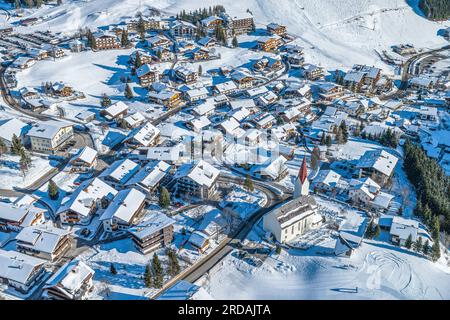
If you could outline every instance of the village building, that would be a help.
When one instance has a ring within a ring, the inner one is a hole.
[[[18,137],[23,143],[25,138],[26,134],[31,127],[29,124],[25,123],[20,120],[16,118],[11,118],[13,119],[0,120],[0,139],[5,145],[8,150],[10,150],[12,146],[12,141],[14,135]]]
[[[162,213],[157,212],[152,214],[146,221],[142,222],[128,230],[134,243],[136,248],[143,254],[145,255],[162,247],[166,247],[173,241],[174,235],[174,228],[173,226],[176,221]]]
[[[63,265],[46,283],[43,289],[43,298],[51,300],[85,300],[90,292],[93,290],[93,282],[94,270],[81,261],[76,260],[72,260]]]
[[[182,95],[181,92],[177,91],[173,91],[166,89],[159,92],[153,92],[153,91],[148,93],[148,98],[150,102],[163,105],[167,107],[168,108],[172,108],[177,106],[181,103],[182,99]]]
[[[194,132],[199,133],[203,130],[210,126],[211,124],[210,120],[206,117],[205,116],[201,116],[201,117],[193,119],[187,122],[186,121],[186,126],[194,131]]]
[[[176,183],[177,192],[187,195],[193,196],[202,199],[211,199],[216,192],[216,184],[220,171],[212,166],[212,165],[202,160],[198,160],[193,163],[183,164],[177,171],[174,176]]]
[[[36,207],[31,204],[26,204],[20,205],[16,203],[11,204],[0,202],[0,229],[7,230],[19,231],[23,228],[42,224],[45,222],[45,214],[46,210]]]
[[[156,298],[158,300],[213,300],[210,294],[202,287],[188,282],[183,280],[180,280],[174,284],[172,287],[168,288],[164,293]]]
[[[213,100],[211,99],[206,99],[205,102],[195,106],[192,110],[193,114],[200,117],[202,116],[206,116],[207,117],[213,114],[215,110],[215,105]]]
[[[70,51],[73,53],[78,53],[83,51],[85,47],[84,44],[84,43],[77,39],[75,39],[71,41],[70,40],[69,45]]]
[[[57,213],[62,223],[71,224],[78,224],[85,225],[89,224],[94,214],[100,209],[104,209],[117,193],[117,190],[107,184],[98,178],[94,178],[85,181],[72,193],[68,199],[63,201]]]
[[[120,49],[121,45],[119,40],[117,36],[116,35],[99,32],[93,34],[96,48],[98,50],[103,50]]]
[[[286,164],[287,160],[284,156],[281,155],[273,160],[269,158],[267,161],[254,171],[262,178],[267,181],[279,181],[288,175],[288,168]]]
[[[370,178],[366,178],[362,180],[354,180],[350,181],[349,194],[349,198],[351,202],[360,207],[363,207],[370,211],[381,212],[388,210],[392,200],[394,197],[391,195],[381,191],[381,187],[374,181]]]
[[[86,146],[78,151],[78,153],[71,158],[70,163],[71,166],[70,169],[71,172],[88,172],[94,170],[97,163],[97,156],[98,152],[90,147]]]
[[[361,90],[372,90],[381,77],[381,69],[364,65],[354,65],[352,69],[346,74],[342,80],[344,86],[355,92],[361,92]]]
[[[209,30],[209,31],[213,31],[216,27],[221,26],[222,26],[223,22],[223,19],[219,17],[215,16],[210,16],[200,21],[202,27],[203,27]]]
[[[47,260],[52,261],[56,261],[63,257],[64,254],[71,248],[72,242],[71,232],[70,231],[46,225],[42,226],[30,226],[22,229],[16,236],[16,251]]]
[[[266,26],[268,32],[273,35],[277,35],[281,37],[285,37],[287,35],[287,31],[286,26],[277,24],[278,23],[271,23]]]
[[[222,83],[214,85],[214,91],[216,94],[223,95],[227,95],[235,93],[237,89],[235,82],[231,81],[227,81]]]
[[[407,240],[410,235],[413,243],[418,239],[419,231],[419,223],[418,221],[401,217],[396,216],[392,218],[392,222],[389,233],[390,233],[390,241],[395,244],[399,246],[405,246]]]
[[[132,187],[140,191],[145,194],[149,197],[155,194],[158,189],[160,185],[163,185],[170,180],[170,174],[171,166],[167,162],[161,161],[152,161],[147,164],[134,175],[125,185],[127,187]]]
[[[126,230],[137,221],[144,209],[146,198],[145,194],[134,188],[121,190],[117,193],[113,200],[100,218],[103,224],[103,227],[106,232],[113,232]]]
[[[197,42],[200,46],[209,48],[214,47],[215,47],[217,43],[215,39],[211,37],[207,36],[205,36],[197,41]]]
[[[408,83],[409,88],[415,90],[429,90],[433,89],[435,85],[435,81],[432,79],[428,77],[424,76],[418,76],[410,79]]]
[[[141,147],[150,147],[158,144],[160,136],[160,130],[154,126],[151,122],[146,122],[143,126],[133,129],[125,141],[126,145],[131,148],[135,149]]]
[[[44,265],[47,261],[14,251],[6,251],[0,248],[0,278],[1,282],[11,287],[24,294],[28,293],[43,277],[45,273]]]
[[[174,37],[191,39],[195,37],[197,33],[197,27],[191,23],[184,21],[180,20],[176,20],[176,21],[170,24],[169,26],[170,30],[169,31]]]
[[[328,82],[326,82],[318,85],[319,93],[320,98],[326,101],[330,102],[334,100],[343,96],[345,92],[344,91],[344,87],[339,85]]]
[[[273,235],[278,242],[283,243],[287,243],[304,234],[309,230],[318,227],[322,221],[322,217],[318,213],[318,207],[316,202],[313,197],[302,195],[271,211],[263,217],[263,229]]]
[[[96,114],[95,112],[87,110],[86,110],[77,114],[75,117],[82,122],[86,124],[87,123],[91,122],[91,121],[95,120]]]
[[[343,189],[345,184],[341,184],[343,183],[341,175],[336,172],[332,170],[321,170],[313,180],[312,186],[315,192],[328,193],[336,194],[338,191]]]
[[[181,66],[175,69],[175,74],[178,79],[185,83],[192,83],[197,81],[198,77],[198,73],[196,72]]]
[[[122,159],[114,162],[99,175],[99,178],[104,181],[115,189],[121,189],[131,178],[135,174],[139,171],[140,167],[139,165],[131,160],[127,159]]]
[[[147,44],[150,48],[163,47],[167,48],[171,46],[172,44],[172,43],[169,39],[162,35],[157,35],[153,37],[152,37],[147,40]]]
[[[185,95],[186,95],[187,100],[192,103],[201,100],[205,100],[208,96],[209,92],[208,91],[205,87],[199,87],[201,88],[196,88],[188,90]]]
[[[379,150],[369,150],[364,153],[361,157],[356,165],[356,172],[355,176],[359,178],[369,177],[376,182],[382,184],[380,185],[385,185],[393,175],[398,159],[397,157],[383,150],[377,149]]]
[[[304,64],[302,67],[303,72],[303,76],[307,79],[311,81],[316,81],[322,79],[324,76],[324,71],[322,67],[311,64]]]
[[[281,37],[275,34],[276,35],[268,36],[263,36],[257,39],[258,48],[263,51],[270,52],[278,50],[282,43]]]
[[[62,145],[73,137],[73,125],[63,122],[51,120],[52,121],[39,122],[33,125],[26,135],[30,140],[31,145],[31,149],[34,151],[48,153],[53,153]]]
[[[210,50],[206,47],[197,47],[193,49],[186,52],[185,55],[191,59],[195,61],[197,61],[208,60],[210,57]]]
[[[188,240],[189,244],[190,244],[195,248],[196,248],[199,253],[204,253],[209,248],[210,244],[208,235],[200,231],[196,230],[191,235]]]
[[[65,83],[61,81],[58,82],[54,83],[53,83],[50,89],[51,89],[51,93],[56,96],[63,97],[68,97],[72,95],[73,93],[73,88]]]
[[[251,88],[255,85],[256,81],[255,77],[249,74],[248,70],[243,68],[238,68],[240,69],[235,69],[231,74],[231,79],[235,82],[239,89],[246,89]]]
[[[146,121],[146,117],[140,112],[135,112],[135,113],[127,115],[124,119],[123,117],[122,125],[126,127],[128,129],[132,129],[136,128],[140,126]]]
[[[136,74],[139,79],[140,85],[143,87],[149,87],[152,83],[157,82],[160,80],[160,75],[159,71],[157,67],[154,67],[148,64],[145,64],[136,70]]]
[[[13,66],[19,69],[25,69],[29,68],[35,64],[37,60],[32,57],[22,56],[20,57],[19,57],[13,62],[12,66]]]
[[[128,109],[128,105],[121,101],[119,101],[115,103],[104,109],[100,112],[104,118],[105,118],[109,121],[113,120],[117,120],[121,119],[127,115]]]
[[[231,29],[233,34],[237,36],[239,35],[246,34],[254,30],[254,20],[253,16],[249,13],[243,13],[238,16],[231,16],[225,13],[221,15],[224,19],[227,25],[227,27]]]

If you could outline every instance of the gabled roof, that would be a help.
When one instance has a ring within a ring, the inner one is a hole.
[[[0,277],[17,282],[22,284],[26,284],[36,268],[42,266],[46,261],[32,256],[31,256],[14,251],[6,251],[0,248]]]
[[[203,186],[210,187],[214,184],[220,173],[221,172],[210,164],[203,160],[200,160],[195,162],[182,165],[178,170],[175,175],[175,180],[184,177],[188,177],[198,184]]]
[[[67,230],[54,227],[47,225],[43,226],[30,226],[22,229],[16,237],[16,239],[20,245],[40,252],[51,253],[56,249],[62,237],[68,236],[71,232]]]
[[[119,191],[100,219],[101,220],[107,220],[113,218],[113,217],[122,221],[126,223],[130,223],[134,216],[145,201],[146,195],[136,189],[132,188]]]
[[[14,118],[11,119],[5,120],[4,121],[0,121],[0,138],[5,140],[11,142],[14,134],[18,137],[24,136],[27,131],[32,127],[18,119]]]

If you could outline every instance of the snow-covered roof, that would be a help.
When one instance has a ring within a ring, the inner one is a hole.
[[[178,161],[180,157],[180,154],[183,148],[183,144],[178,144],[172,147],[152,147],[148,149],[146,158],[152,160],[175,161]]]
[[[199,248],[203,248],[207,242],[208,240],[208,236],[204,233],[200,231],[194,231],[191,235],[188,241],[196,247]]]
[[[149,65],[150,64],[144,64],[136,70],[136,74],[139,78],[144,76],[151,72],[154,73],[158,73],[159,71],[159,69],[157,67]]]
[[[376,196],[371,202],[373,206],[384,209],[388,209],[389,206],[391,202],[394,197],[393,195],[383,192],[379,192]]]
[[[175,180],[184,177],[188,177],[198,184],[209,188],[214,184],[220,173],[221,172],[210,164],[203,160],[200,160],[195,162],[182,165],[178,170],[175,175]]]
[[[193,110],[196,114],[202,116],[214,110],[215,109],[215,105],[212,99],[205,99],[207,100],[203,103],[194,107]]]
[[[357,168],[373,168],[387,176],[390,176],[394,169],[398,161],[397,157],[385,151],[385,150],[378,149],[376,150],[367,150],[364,154],[359,160],[357,164]]]
[[[223,121],[220,125],[225,131],[228,134],[234,135],[235,132],[240,126],[239,122],[235,119],[234,118],[230,118],[230,119]]]
[[[18,137],[24,136],[27,131],[31,126],[27,124],[16,118],[11,118],[13,119],[3,120],[5,121],[0,121],[0,138],[9,142],[11,142],[14,134]]]
[[[232,116],[235,119],[239,122],[243,121],[246,118],[250,115],[250,111],[246,108],[241,108],[233,113]]]
[[[128,110],[128,105],[121,101],[119,101],[115,103],[103,110],[112,117],[115,117],[124,112]]]
[[[160,134],[160,130],[153,125],[152,123],[148,122],[142,126],[138,128],[135,129],[130,133],[129,138],[133,138],[135,140],[140,144],[145,147],[146,147],[152,144],[158,136]]]
[[[119,191],[100,219],[103,220],[107,220],[113,218],[113,217],[122,221],[126,223],[131,223],[131,221],[135,215],[144,203],[146,198],[145,194],[134,188]]]
[[[208,126],[212,124],[211,123],[209,119],[205,116],[203,116],[194,119],[188,122],[192,125],[192,126],[194,130],[198,132],[199,131]]]
[[[390,232],[391,235],[398,236],[400,239],[405,240],[407,239],[410,234],[412,238],[412,241],[415,241],[417,237],[419,226],[419,225],[418,221],[401,217],[395,216],[392,221]]]
[[[67,201],[63,202],[57,212],[60,213],[65,211],[70,210],[74,212],[83,216],[87,216],[90,214],[92,206],[96,201],[106,197],[111,199],[117,194],[117,190],[116,190],[98,178],[88,180],[84,181],[75,191],[70,197]]]
[[[67,127],[72,126],[72,125],[66,122],[51,120],[50,121],[40,122],[39,122],[32,126],[30,130],[28,131],[27,135],[33,137],[37,137],[47,139],[52,139],[58,134],[60,130]]]
[[[228,81],[218,84],[215,85],[216,90],[220,93],[227,92],[231,90],[236,90],[237,88],[236,84],[232,81]]]
[[[123,159],[121,160],[117,160],[99,175],[100,178],[104,178],[107,177],[111,178],[121,184],[124,184],[139,170],[140,166],[136,163],[131,160],[127,159]]]
[[[205,26],[208,26],[209,24],[218,20],[222,21],[223,20],[219,17],[215,16],[210,16],[201,20],[201,24]]]
[[[128,230],[133,236],[139,239],[144,239],[161,230],[175,223],[175,220],[169,217],[163,213],[157,212],[156,213],[152,213],[146,221],[142,222]]]
[[[208,95],[208,90],[204,87],[200,87],[202,88],[197,88],[189,90],[185,93],[187,94],[189,98],[194,98],[203,96]]]
[[[14,251],[6,251],[0,248],[0,278],[11,280],[23,284],[27,284],[28,280],[33,274],[36,268],[42,266],[46,261],[32,256],[31,256]]]
[[[141,123],[146,120],[145,116],[140,112],[136,112],[125,117],[124,120],[129,126],[133,127],[136,125]]]
[[[313,183],[322,183],[326,185],[331,187],[335,187],[338,183],[341,178],[341,175],[336,172],[332,170],[321,170],[315,178]]]
[[[269,159],[269,161],[265,164],[264,164],[262,169],[261,170],[261,174],[264,174],[269,176],[273,179],[277,179],[281,173],[287,169],[286,165],[284,164],[288,161],[287,160],[284,156],[281,155],[274,160]]]
[[[28,211],[26,207],[22,207],[18,206],[8,203],[0,202],[0,219],[3,220],[11,221],[16,222],[20,222],[25,218],[28,213]]]
[[[171,166],[167,163],[163,161],[155,161],[147,164],[126,183],[126,186],[130,186],[138,184],[143,186],[146,188],[153,188],[158,185],[161,181],[167,174],[170,170]]]
[[[317,205],[313,197],[307,196],[301,196],[298,198],[294,199],[275,209],[273,211],[282,229],[283,227],[289,226],[310,215],[315,214],[316,209]]]
[[[16,237],[16,239],[21,246],[25,247],[41,252],[49,253],[53,253],[62,238],[70,234],[71,232],[67,230],[62,229],[47,225],[41,225],[37,226],[30,226],[22,229]]]
[[[68,262],[59,269],[46,283],[44,289],[54,287],[61,293],[67,296],[69,299],[73,297],[73,295],[77,293],[86,280],[94,275],[95,271],[83,262],[77,260],[73,260]]]
[[[79,150],[79,152],[70,160],[73,161],[78,160],[90,164],[96,159],[98,152],[88,146],[87,146]]]
[[[240,100],[236,100],[230,101],[230,105],[233,110],[236,110],[242,108],[246,108],[250,109],[256,107],[255,103],[253,99],[238,99]]]

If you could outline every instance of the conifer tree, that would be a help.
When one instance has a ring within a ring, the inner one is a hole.
[[[110,270],[111,274],[116,275],[117,273],[117,271],[114,264],[112,262],[110,265]]]
[[[159,288],[161,288],[163,285],[163,270],[160,262],[158,257],[155,252],[155,255],[154,253],[152,263],[153,279],[153,283],[154,287]]]
[[[108,95],[104,94],[103,94],[101,102],[101,106],[105,108],[109,107],[112,103],[111,100]]]
[[[129,100],[134,98],[134,97],[133,93],[129,84],[127,83],[125,87],[125,94],[124,92],[125,97]]]
[[[128,36],[128,31],[126,29],[122,29],[121,40],[121,46],[123,47],[127,47],[131,44],[130,43]]]
[[[1,156],[5,153],[7,152],[7,147],[5,143],[1,138],[0,140],[0,156]]]
[[[239,43],[236,36],[234,36],[232,42],[232,46],[236,48],[239,47]]]
[[[59,193],[58,187],[57,187],[56,183],[52,180],[50,180],[48,184],[48,195],[50,199],[54,200],[58,199]]]
[[[11,151],[13,154],[20,155],[20,153],[23,148],[22,142],[21,141],[17,136],[16,134],[13,134],[12,139]]]
[[[159,205],[163,208],[165,209],[169,207],[170,203],[170,195],[168,191],[165,187],[162,187],[160,192],[159,199]]]
[[[412,243],[412,238],[411,234],[409,234],[405,242],[405,246],[407,249],[411,249]]]
[[[247,174],[245,180],[244,185],[246,189],[250,192],[253,192],[254,190],[254,186],[251,178],[249,174]]]
[[[422,252],[426,257],[429,253],[430,249],[429,240],[427,239],[424,244],[422,248]]]
[[[145,285],[148,289],[149,288],[153,287],[153,278],[151,270],[150,264],[147,264],[145,269],[144,278]]]
[[[418,238],[414,243],[413,247],[414,251],[418,252],[419,254],[422,250],[422,245],[423,247],[422,241],[422,237],[418,237]]]

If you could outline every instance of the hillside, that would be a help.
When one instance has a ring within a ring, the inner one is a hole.
[[[402,43],[411,43],[420,48],[438,47],[447,44],[445,40],[437,35],[438,31],[450,23],[440,24],[426,19],[416,13],[417,9],[410,5],[404,0],[319,0],[315,1],[301,0],[247,0],[241,1],[223,0],[111,0],[71,1],[67,0],[62,6],[55,7],[47,6],[37,10],[25,10],[32,16],[44,17],[46,21],[35,26],[33,28],[74,31],[84,26],[95,27],[117,23],[122,19],[135,16],[137,12],[148,12],[150,8],[157,8],[166,13],[177,13],[183,9],[192,9],[220,4],[224,5],[228,12],[235,14],[243,13],[248,9],[254,14],[259,28],[272,21],[287,25],[290,32],[300,37],[299,43],[305,47],[308,60],[330,68],[351,66],[355,62],[385,67],[374,50],[384,50],[395,44]]]

